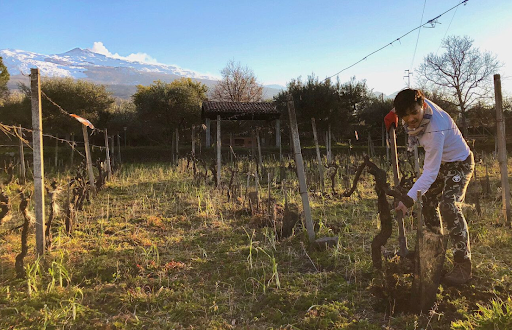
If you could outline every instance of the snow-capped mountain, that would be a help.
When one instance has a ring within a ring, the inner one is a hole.
[[[87,80],[100,84],[105,84],[113,91],[114,95],[125,98],[135,93],[135,85],[148,85],[157,80],[169,82],[182,77],[190,78],[200,81],[210,87],[216,83],[218,78],[208,75],[201,74],[191,70],[184,69],[174,65],[154,64],[117,58],[93,52],[87,49],[75,48],[67,52],[61,54],[45,55],[21,50],[7,49],[0,50],[0,55],[11,76],[10,88],[16,88],[16,83],[22,81],[27,82],[31,68],[39,68],[42,77],[69,77]],[[278,93],[279,89],[269,88],[264,88],[264,98],[270,98]]]
[[[24,73],[28,74],[33,67],[38,67],[42,76],[59,77],[88,78],[89,73],[102,69],[118,69],[122,68],[128,70],[138,71],[146,73],[154,73],[167,74],[200,79],[214,80],[217,78],[206,75],[202,75],[193,71],[183,69],[177,66],[160,64],[151,64],[114,58],[101,54],[95,53],[86,49],[76,48],[61,54],[47,55],[24,51],[8,49],[0,50],[0,56],[2,56],[5,64],[12,75],[16,75]]]

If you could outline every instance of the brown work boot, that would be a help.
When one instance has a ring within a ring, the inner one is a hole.
[[[454,262],[454,266],[452,271],[446,274],[443,280],[444,283],[455,286],[467,283],[472,277],[471,266],[471,259],[467,259],[462,262]]]

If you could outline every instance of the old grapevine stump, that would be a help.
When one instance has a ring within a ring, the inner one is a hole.
[[[393,219],[391,215],[389,204],[386,197],[386,190],[389,190],[386,177],[386,172],[379,168],[366,157],[365,158],[365,164],[368,168],[368,172],[375,177],[375,188],[378,198],[378,209],[381,226],[380,225],[381,230],[374,238],[371,245],[372,261],[374,268],[378,269],[382,269],[382,256],[381,247],[385,245],[392,232],[392,223]]]
[[[413,312],[420,313],[426,313],[432,308],[436,300],[437,291],[440,283],[442,270],[445,258],[445,253],[448,239],[448,235],[444,235],[438,234],[422,229],[422,235],[417,237],[415,268],[411,294],[411,307]]]
[[[412,311],[418,313],[427,312],[431,309],[435,302],[437,292],[441,278],[441,273],[445,258],[445,254],[447,246],[448,235],[443,235],[442,223],[440,233],[435,233],[426,229],[423,224],[422,213],[422,205],[418,202],[418,223],[417,240],[415,258],[415,267],[411,295],[411,305]],[[421,201],[421,192],[418,190],[418,201]]]
[[[448,236],[443,234],[442,229],[440,233],[435,233],[424,228],[421,216],[421,203],[418,203],[419,208],[418,213],[418,225],[416,251],[414,255],[414,273],[410,303],[410,307],[412,311],[417,313],[424,312],[428,312],[434,304],[441,277],[442,268],[445,258]],[[372,242],[372,260],[374,268],[378,269],[382,269],[382,254],[381,249],[387,242],[392,232],[392,225],[393,219],[391,215],[390,206],[386,198],[386,195],[392,196],[402,201],[406,201],[411,198],[400,191],[390,189],[387,180],[385,171],[379,168],[366,157],[364,159],[364,163],[360,165],[354,179],[352,188],[344,193],[344,196],[348,197],[354,192],[363,168],[367,168],[368,172],[375,177],[375,188],[378,198],[378,208],[381,225],[381,230],[374,238]],[[419,191],[418,200],[421,201],[421,194]]]

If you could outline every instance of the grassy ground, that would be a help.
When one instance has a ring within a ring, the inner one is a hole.
[[[243,188],[229,202],[225,190],[214,189],[211,179],[198,181],[183,161],[178,167],[165,164],[125,165],[96,197],[78,213],[77,227],[71,236],[65,234],[62,217],[58,217],[53,228],[53,247],[40,259],[35,258],[33,227],[29,239],[29,253],[25,260],[26,278],[17,280],[13,262],[21,249],[20,229],[12,229],[21,223],[16,183],[3,188],[12,201],[12,219],[3,221],[0,228],[0,329],[451,329],[512,329],[512,304],[509,297],[511,287],[512,239],[510,229],[501,225],[499,193],[482,202],[483,213],[480,217],[472,207],[464,208],[470,225],[474,265],[474,278],[471,283],[457,288],[440,286],[436,307],[428,315],[409,314],[411,278],[405,261],[394,258],[386,261],[383,272],[372,270],[370,244],[378,229],[379,221],[372,176],[364,175],[357,192],[348,198],[310,193],[314,220],[317,225],[317,237],[339,236],[339,245],[320,252],[308,246],[305,229],[298,225],[291,237],[278,241],[273,228],[260,226],[267,206],[266,181],[261,181],[262,211],[251,213],[244,197],[246,180],[242,175],[235,183]],[[289,180],[284,186],[273,180],[271,184],[273,202],[283,206],[285,193],[292,204],[300,204],[296,184],[290,171]],[[412,218],[406,218],[410,249],[414,244],[414,228]],[[395,233],[386,246],[387,251],[395,251],[398,245]],[[449,252],[445,268],[450,269],[451,257]],[[480,166],[478,175],[482,176],[484,168]]]

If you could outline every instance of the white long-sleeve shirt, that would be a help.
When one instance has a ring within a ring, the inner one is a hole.
[[[418,137],[419,144],[424,147],[425,153],[425,159],[423,168],[423,172],[408,193],[409,197],[416,201],[417,199],[417,191],[420,190],[424,194],[436,179],[438,175],[441,164],[442,163],[466,160],[470,153],[470,149],[452,118],[443,110],[437,105],[429,100],[425,100],[427,104],[432,110],[433,114],[429,124],[425,128],[424,134]]]

